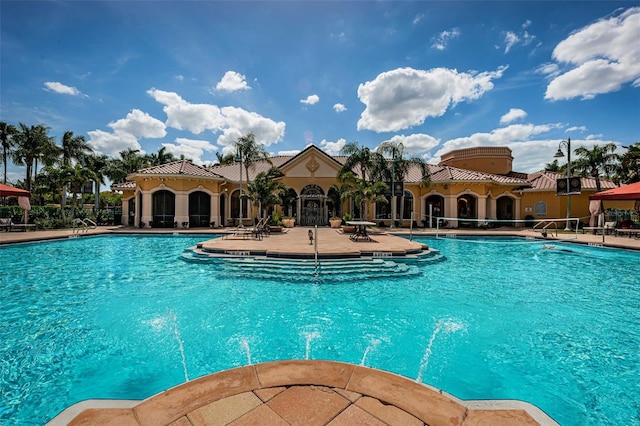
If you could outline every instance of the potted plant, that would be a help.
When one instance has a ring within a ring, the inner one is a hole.
[[[342,220],[340,217],[334,216],[329,219],[331,229],[332,228],[336,228],[334,229],[340,228],[341,224],[342,224]]]
[[[282,232],[283,226],[282,219],[281,221],[281,216],[278,212],[274,211],[273,212],[270,221],[270,232]]]
[[[345,225],[342,226],[343,233],[351,233],[355,232],[355,226],[345,224]],[[349,213],[345,213],[342,219],[346,222],[345,223],[353,220],[353,216]]]
[[[282,217],[282,222],[285,227],[288,228],[293,228],[295,224],[295,218],[284,216]]]

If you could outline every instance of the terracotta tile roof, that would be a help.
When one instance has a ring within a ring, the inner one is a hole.
[[[212,177],[222,177],[215,173],[210,169],[195,164],[186,160],[177,161],[168,163],[139,170],[136,174],[148,174],[169,175],[176,174],[193,176]]]
[[[438,165],[428,164],[428,168],[430,173],[430,180],[435,183],[439,182],[460,181],[470,182],[479,181],[484,181],[510,185],[527,185],[528,183],[526,179],[519,176],[504,175],[492,174],[442,165]],[[406,182],[411,183],[417,183],[422,180],[421,171],[419,165],[412,165],[406,178]]]
[[[540,171],[528,175],[528,180],[532,186],[531,190],[556,190],[556,179],[565,178],[567,175],[548,171]],[[583,190],[596,190],[597,188],[595,179],[590,177],[581,177],[581,185]],[[601,190],[609,189],[617,187],[615,183],[609,180],[602,178],[600,180]]]
[[[112,184],[111,187],[112,190],[134,190],[136,187],[136,183],[132,181],[126,181],[128,182],[116,183]]]

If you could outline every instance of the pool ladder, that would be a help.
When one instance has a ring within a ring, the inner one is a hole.
[[[94,229],[97,227],[96,223],[89,219],[85,219],[75,218],[72,223],[72,232],[74,233],[87,232],[89,228]]]

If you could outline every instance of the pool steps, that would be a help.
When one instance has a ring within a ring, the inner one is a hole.
[[[241,252],[230,255],[222,256],[218,253],[208,253],[196,248],[187,249],[182,255],[182,259],[189,262],[200,262],[215,263],[218,267],[215,272],[224,277],[262,279],[278,279],[286,276],[287,280],[302,281],[308,281],[316,279],[335,281],[350,281],[361,279],[415,276],[422,274],[422,270],[417,266],[433,262],[437,262],[445,260],[444,256],[434,250],[417,255],[398,257],[389,256],[379,257],[365,257],[341,259],[322,259],[317,262],[310,259],[299,259],[271,258],[263,256],[253,256],[247,252]]]

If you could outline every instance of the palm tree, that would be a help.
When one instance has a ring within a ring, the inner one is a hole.
[[[283,190],[278,194],[279,201],[277,202],[282,206],[283,210],[283,216],[292,216],[292,206],[297,198],[297,194],[293,188],[287,188]]]
[[[620,162],[616,172],[615,178],[617,183],[621,183],[628,184],[640,181],[640,142],[636,142],[635,144],[628,147],[624,147],[628,150],[620,158]]]
[[[26,166],[26,173],[25,186],[27,190],[32,190],[32,180],[35,176],[38,166],[38,159],[42,159],[45,165],[49,165],[53,163],[53,157],[57,158],[57,148],[52,137],[48,136],[49,127],[41,125],[27,127],[24,123],[19,123],[20,129],[18,133],[14,136],[16,143],[16,148],[13,153],[13,160],[16,165],[22,166]]]
[[[272,167],[269,171],[258,173],[253,181],[247,184],[249,197],[253,202],[258,204],[259,217],[264,218],[266,216],[268,209],[278,203],[279,199],[278,193],[286,191],[287,187],[283,184],[274,180],[284,175],[282,173],[277,167]]]
[[[65,167],[62,171],[64,176],[64,184],[70,186],[72,195],[72,204],[71,219],[73,219],[75,215],[75,210],[77,206],[77,194],[80,193],[84,184],[90,181],[95,182],[98,178],[95,172],[88,168],[84,167],[79,163],[74,166]]]
[[[75,136],[72,131],[67,131],[63,134],[61,151],[62,157],[59,162],[63,168],[70,167],[77,163],[83,163],[86,157],[92,152],[92,148],[88,144],[83,136]],[[61,204],[63,208],[66,206],[67,196],[67,191],[65,190],[62,194]]]
[[[401,142],[385,141],[380,144],[376,150],[381,154],[390,156],[390,161],[385,161],[383,169],[377,173],[388,179],[382,179],[392,185],[392,226],[395,219],[397,206],[395,198],[395,191],[394,184],[397,182],[404,182],[411,168],[415,166],[419,167],[421,174],[422,183],[428,185],[430,180],[428,165],[425,161],[417,157],[405,158],[405,153],[404,146]],[[400,218],[404,218],[404,191],[401,191]]]
[[[340,176],[349,173],[353,173],[353,169],[358,169],[360,173],[360,178],[372,180],[372,174],[378,167],[382,159],[378,152],[372,151],[367,146],[361,146],[356,142],[349,142],[341,149],[341,154],[349,156],[348,157],[338,174]]]
[[[4,122],[0,122],[0,140],[2,144],[3,155],[2,158],[4,166],[4,179],[3,183],[6,184],[7,182],[7,166],[8,158],[11,152],[14,145],[14,141],[13,136],[17,134],[17,130],[15,126],[8,124]]]
[[[233,153],[231,153],[224,155],[219,152],[216,152],[216,155],[218,162],[219,165],[229,165],[234,164],[235,161]]]
[[[544,170],[550,172],[562,174],[566,174],[566,164],[562,165],[559,164],[557,159],[556,159],[551,163],[547,163],[545,166]]]
[[[164,164],[176,161],[176,157],[171,153],[166,150],[166,147],[162,146],[164,147],[159,148],[158,152],[149,154],[143,156],[143,162],[146,163],[146,166],[155,166]]]
[[[388,202],[384,195],[387,185],[382,181],[371,182],[356,176],[352,173],[343,173],[340,179],[344,189],[342,193],[342,201],[352,198],[356,204],[360,206],[360,211],[365,213],[363,219],[367,221],[369,216],[368,207],[373,203],[380,202],[384,203]]]
[[[107,156],[102,154],[95,154],[93,155],[89,155],[85,157],[83,165],[94,172],[96,176],[94,182],[95,185],[94,190],[94,213],[100,209],[100,186],[106,182],[104,178],[108,167],[109,161]]]
[[[143,155],[140,155],[140,150],[135,150],[128,148],[127,150],[121,151],[119,153],[120,158],[111,160],[108,165],[105,171],[105,175],[114,183],[122,183],[126,181],[126,176],[144,167]]]
[[[241,163],[240,178],[240,199],[243,199],[242,193],[243,189],[242,184],[242,163],[244,163],[245,172],[247,183],[249,180],[249,169],[253,169],[258,161],[265,161],[272,165],[269,153],[265,150],[263,146],[258,144],[255,140],[254,133],[250,133],[245,136],[240,137],[235,143],[236,151],[237,152]],[[242,216],[242,200],[240,202],[240,216]],[[240,218],[240,226],[242,226],[242,218]]]
[[[615,152],[617,146],[613,143],[609,143],[602,146],[594,145],[591,150],[581,146],[573,151],[579,157],[572,166],[576,172],[582,175],[589,175],[595,179],[597,192],[601,192],[601,187],[600,176],[603,175],[609,177],[615,170],[619,156]]]

